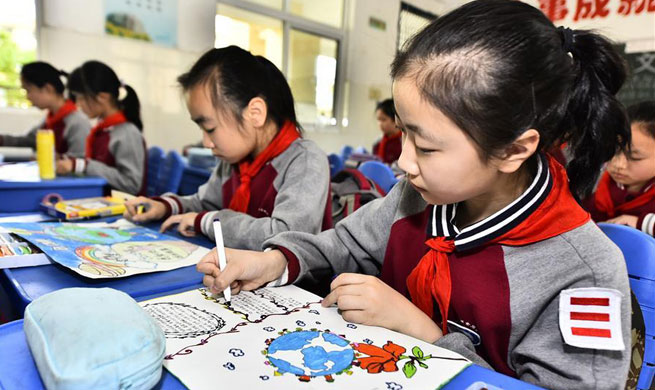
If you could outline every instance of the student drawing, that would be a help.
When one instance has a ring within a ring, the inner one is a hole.
[[[3,227],[31,242],[56,262],[84,276],[92,278],[121,277],[142,273],[169,270],[194,264],[208,251],[194,244],[141,227],[122,220],[113,223],[4,223]]]
[[[163,264],[176,262],[185,259],[196,250],[197,246],[184,241],[178,240],[174,241],[139,241],[121,242],[110,245],[97,245],[77,247],[74,252],[82,261],[77,268],[84,271],[104,276],[118,276],[126,273],[126,267],[148,270],[155,270]]]
[[[205,288],[143,302],[143,306],[160,324],[166,335],[166,357],[163,364],[189,388],[210,389],[216,382],[255,386],[261,388],[305,389],[310,381],[312,388],[334,387],[395,389],[428,387],[439,388],[471,362],[457,354],[406,336],[380,328],[352,324],[343,320],[335,308],[321,308],[319,297],[293,286],[272,288],[268,287],[252,291],[243,291],[233,297],[229,304],[220,296],[211,296]]]
[[[189,338],[214,334],[225,326],[225,321],[216,315],[186,304],[174,303],[164,303],[145,304],[144,308],[152,317],[156,319],[167,338]]]

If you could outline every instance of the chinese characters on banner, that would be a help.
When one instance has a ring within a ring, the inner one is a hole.
[[[612,13],[624,16],[646,14],[651,13],[655,19],[655,0],[622,0],[610,3],[610,0],[576,0],[572,1],[562,0],[538,0],[539,7],[548,17],[553,22],[563,21],[568,15],[573,14],[572,20],[575,22],[583,20],[603,19],[608,17]]]

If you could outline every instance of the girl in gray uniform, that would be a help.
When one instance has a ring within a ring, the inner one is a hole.
[[[68,85],[69,90],[85,113],[91,118],[98,118],[98,123],[91,131],[87,139],[85,153],[82,158],[64,158],[57,161],[57,174],[73,173],[80,175],[100,176],[106,179],[109,185],[114,189],[136,195],[145,193],[146,181],[146,148],[145,141],[141,133],[143,127],[140,116],[140,104],[135,91],[129,86],[122,83],[114,71],[104,63],[97,61],[87,61],[71,73]]]
[[[189,196],[168,194],[150,199],[142,197],[127,202],[125,217],[138,222],[168,218],[162,225],[162,231],[175,223],[183,235],[205,234],[213,240],[213,220],[220,219],[226,245],[237,248],[260,249],[263,242],[276,234],[286,231],[320,232],[323,227],[331,227],[331,217],[328,199],[329,179],[329,167],[326,155],[312,141],[304,139],[296,119],[292,94],[283,74],[269,61],[235,46],[213,49],[204,54],[190,70],[178,79],[186,94],[187,106],[192,119],[203,131],[203,144],[221,159],[208,182],[200,187],[197,193]],[[137,215],[138,204],[146,204],[148,211]]]
[[[23,136],[0,135],[0,146],[20,146],[36,148],[36,134],[39,129],[49,129],[54,132],[55,140],[55,150],[58,155],[66,155],[74,157],[83,157],[85,150],[85,141],[91,127],[89,120],[84,114],[78,111],[75,103],[64,96],[65,88],[61,77],[66,77],[66,73],[57,69],[45,62],[32,62],[23,66],[21,70],[21,83],[27,94],[28,100],[36,107],[40,109],[46,109],[48,113],[44,121],[40,123]]]
[[[219,271],[214,250],[197,265],[205,275],[204,283],[217,293],[231,284],[236,290],[257,288],[261,285],[319,281],[336,274],[323,305],[337,305],[346,321],[385,327],[451,349],[479,364],[549,389],[622,389],[626,383],[630,353],[631,304],[627,272],[620,250],[600,231],[574,199],[591,191],[601,166],[630,141],[629,125],[621,104],[614,97],[626,77],[623,62],[607,39],[588,31],[555,28],[539,9],[514,0],[481,0],[470,2],[431,23],[413,38],[392,64],[393,92],[398,124],[405,134],[399,164],[408,176],[384,198],[369,203],[328,231],[315,235],[292,232],[279,234],[263,244],[268,252],[229,250],[227,267]],[[563,140],[570,145],[573,155],[567,170],[544,151]]]

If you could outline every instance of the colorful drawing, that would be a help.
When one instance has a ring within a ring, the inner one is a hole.
[[[259,388],[307,389],[307,382],[311,382],[310,388],[348,388],[367,389],[440,388],[471,362],[457,354],[389,330],[345,322],[335,308],[322,308],[319,297],[293,286],[239,292],[228,305],[223,298],[211,296],[203,289],[155,299],[141,304],[149,313],[158,308],[154,316],[166,330],[175,322],[175,329],[185,328],[182,339],[167,331],[165,367],[191,389],[211,389],[219,382]],[[222,328],[215,328],[217,317],[224,321]],[[319,329],[314,327],[316,318],[324,325]]]
[[[169,270],[197,263],[208,250],[182,240],[134,225],[123,219],[111,224],[103,223],[4,223],[2,226],[37,246],[53,260],[84,276],[92,278],[113,277],[122,277],[134,274]]]

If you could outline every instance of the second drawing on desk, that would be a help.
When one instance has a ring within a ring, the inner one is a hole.
[[[71,269],[81,275],[91,278],[103,278],[122,277],[136,274],[176,269],[197,263],[209,250],[176,238],[160,234],[152,230],[137,226],[123,220],[112,223],[87,223],[83,224],[67,223],[3,223],[1,226],[24,238],[47,254],[54,261]]]

